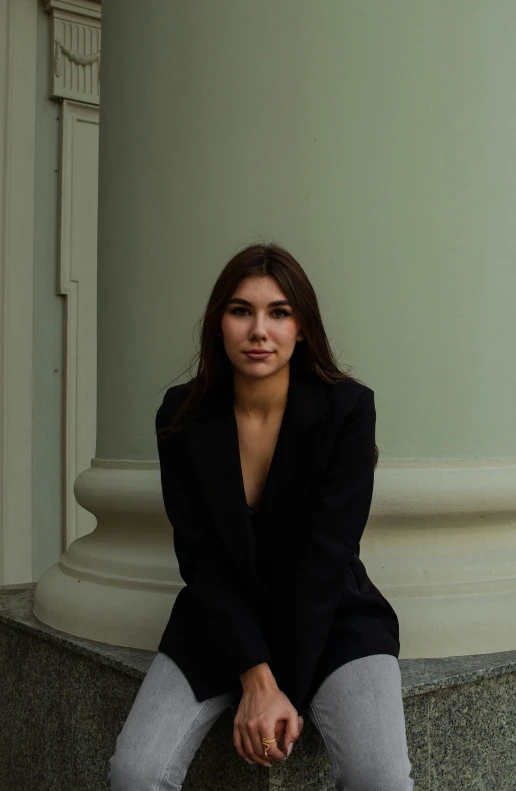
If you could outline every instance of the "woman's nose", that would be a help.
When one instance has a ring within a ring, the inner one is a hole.
[[[264,322],[260,319],[256,319],[252,327],[251,332],[252,336],[266,337],[267,333]]]

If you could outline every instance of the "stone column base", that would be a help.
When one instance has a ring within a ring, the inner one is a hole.
[[[152,649],[157,647],[179,590],[184,586],[173,547],[173,531],[163,507],[158,462],[107,461],[93,459],[91,467],[77,478],[74,489],[78,502],[97,517],[97,526],[93,532],[74,541],[56,564],[49,568],[37,583],[34,600],[34,615],[44,623],[69,634],[123,646]]]
[[[370,577],[394,607],[400,623],[401,647],[400,658],[439,657],[516,650],[516,461],[509,459],[475,459],[469,460],[389,461],[380,463],[376,472],[373,506],[361,546],[361,555]]]
[[[372,510],[361,545],[361,557],[373,582],[393,605],[400,622],[401,644],[400,658],[434,657],[513,650],[516,646],[516,462],[509,460],[382,462],[377,469]],[[67,633],[123,646],[156,649],[177,595],[183,584],[173,548],[173,531],[163,507],[158,463],[93,460],[92,467],[80,475],[74,487],[78,502],[98,517],[95,531],[73,542],[65,555],[40,578],[35,591],[34,614],[44,623]]]

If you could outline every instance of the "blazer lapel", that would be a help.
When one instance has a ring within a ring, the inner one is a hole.
[[[232,379],[209,401],[203,418],[186,420],[186,438],[194,465],[198,473],[201,487],[212,512],[215,524],[227,549],[228,554],[244,583],[257,593],[263,593],[263,588],[255,567],[256,540],[248,515],[239,451],[238,430],[234,408],[234,395]],[[290,498],[299,497],[307,488],[317,465],[318,440],[323,426],[322,419],[330,411],[326,384],[317,377],[300,373],[291,365],[287,403],[259,510],[259,523],[267,524],[267,518],[273,514],[279,502],[288,503]]]

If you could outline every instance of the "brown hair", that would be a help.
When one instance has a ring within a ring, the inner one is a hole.
[[[223,384],[231,375],[231,363],[225,351],[220,327],[223,315],[241,280],[250,276],[271,276],[275,278],[292,306],[294,314],[299,318],[305,341],[297,343],[289,364],[311,372],[327,383],[336,383],[345,379],[362,384],[360,380],[339,369],[330,346],[323,324],[315,292],[306,274],[298,262],[286,249],[275,243],[249,244],[228,261],[215,282],[204,313],[201,319],[200,347],[187,371],[197,362],[197,374],[188,383],[188,392],[171,423],[159,431],[160,436],[179,431],[183,418],[188,414],[197,414],[202,408],[203,402],[219,384]],[[378,460],[378,449],[375,444],[375,468]]]

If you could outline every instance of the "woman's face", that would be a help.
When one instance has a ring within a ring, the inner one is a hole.
[[[300,324],[293,314],[293,310],[275,278],[271,276],[250,276],[241,281],[230,301],[222,318],[221,327],[225,349],[230,361],[237,370],[244,375],[256,378],[263,378],[275,373],[287,364],[294,351],[296,343],[304,337],[300,329]],[[253,359],[244,353],[253,349],[259,349],[271,352],[268,356]]]

